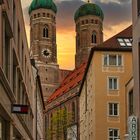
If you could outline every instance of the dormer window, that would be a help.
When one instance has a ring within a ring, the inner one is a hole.
[[[95,30],[92,35],[92,43],[95,43],[96,45],[97,41],[97,36]]]
[[[132,38],[119,38],[117,39],[121,47],[132,47]]]
[[[48,38],[48,27],[44,27],[43,30],[43,37]]]

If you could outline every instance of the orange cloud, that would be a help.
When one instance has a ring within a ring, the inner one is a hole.
[[[57,18],[57,44],[58,58],[58,62],[60,66],[60,68],[69,69],[73,69],[75,64],[74,62],[75,58],[75,25],[73,17],[76,10],[83,2],[79,0],[66,0],[60,1],[62,0],[56,0],[58,9]],[[95,1],[103,10],[105,16],[104,25],[104,40],[105,40],[111,37],[117,33],[124,29],[131,24],[131,8],[129,0],[122,1],[120,0],[115,0],[117,2],[114,2],[114,0],[107,0],[109,2],[106,2],[106,0],[97,0],[99,1]],[[32,0],[21,0],[23,7],[23,11],[25,20],[26,30],[28,42],[30,42],[30,33],[29,20],[28,9],[29,5]]]

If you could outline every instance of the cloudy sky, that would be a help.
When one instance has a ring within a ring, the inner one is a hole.
[[[54,0],[57,6],[58,11],[57,14],[57,40],[58,60],[59,65],[60,63],[60,68],[71,69],[73,69],[75,64],[74,65],[75,45],[75,26],[73,17],[75,12],[78,7],[86,2],[86,0],[85,1],[77,0]],[[104,31],[103,29],[104,36],[104,40],[108,39],[109,38],[127,27],[131,24],[131,0],[91,0],[91,2],[94,2],[99,5],[102,9],[104,13]],[[28,40],[29,42],[29,28],[30,28],[29,24],[29,20],[28,9],[30,4],[32,0],[21,0],[22,4],[26,28]]]

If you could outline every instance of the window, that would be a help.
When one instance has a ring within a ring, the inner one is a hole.
[[[119,130],[114,128],[109,128],[109,140],[117,140],[115,139],[119,138]]]
[[[49,28],[45,27],[43,29],[43,37],[48,38],[48,29]]]
[[[133,104],[134,106],[133,99],[133,90],[129,92],[129,116],[133,114],[134,112],[134,108]]]
[[[138,17],[140,14],[140,0],[137,0],[137,4],[138,8],[137,6],[138,10]]]
[[[104,55],[104,66],[121,66],[122,64],[122,56],[121,55],[113,54],[106,54],[108,55]]]
[[[114,77],[109,77],[108,80],[108,89],[111,90],[118,90],[118,78]]]
[[[47,17],[50,17],[50,15],[51,14],[47,13]]]
[[[88,93],[87,88],[87,79],[85,79],[85,113],[88,109],[88,102],[87,99],[88,101],[87,96],[87,91]]]
[[[109,116],[118,116],[119,115],[118,112],[119,112],[118,109],[118,103],[109,103]]]
[[[18,44],[17,48],[18,46],[18,50],[19,60],[20,58],[20,47],[21,35],[20,24],[18,22]]]
[[[45,17],[45,13],[43,13],[43,17]]]
[[[93,32],[92,37],[92,43],[97,43],[97,39],[96,32]]]
[[[77,38],[77,45],[79,48],[80,44],[80,38],[78,33]]]
[[[10,39],[6,33],[5,34],[5,43],[4,56],[4,61],[5,59],[4,66],[4,70],[7,77],[8,79],[9,77],[9,71],[10,71],[9,67],[10,63],[9,65],[10,61]]]
[[[76,103],[72,102],[72,121],[75,122],[75,104]]]
[[[38,17],[40,17],[40,13],[38,13]]]
[[[98,24],[98,20],[95,20],[95,24]]]
[[[9,136],[9,130],[8,133],[6,128],[10,127],[9,126],[8,122],[2,117],[0,115],[0,140],[8,139],[7,132]]]
[[[16,20],[16,10],[14,0],[13,2],[13,29],[14,35],[15,37],[15,32]]]
[[[21,58],[21,62],[22,70],[25,71],[23,70],[24,66],[24,45],[22,41],[22,47]]]
[[[17,69],[18,63],[16,57],[16,55],[13,49],[13,73],[12,77],[13,81],[13,92],[16,96],[16,91],[17,77]]]
[[[82,21],[82,24],[84,24],[84,21]]]
[[[121,47],[132,47],[132,38],[119,38],[117,39]]]
[[[3,14],[3,25],[2,29],[3,33],[3,42],[2,46],[3,44],[2,49],[2,66],[5,74],[8,80],[9,80],[10,76],[10,66],[11,68],[10,62],[11,64],[10,57],[11,57],[10,52],[11,51],[10,48],[10,40],[13,35],[12,32],[9,21],[6,14],[7,13]]]

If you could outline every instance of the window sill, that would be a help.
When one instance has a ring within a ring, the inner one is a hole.
[[[47,40],[51,39],[48,37],[42,37],[43,39]]]
[[[108,115],[108,117],[114,118],[118,118],[120,116],[118,115]]]
[[[121,66],[113,65],[103,65],[103,67],[107,67],[108,69],[108,67],[117,68],[122,68],[124,66],[120,65]]]
[[[108,89],[109,92],[115,91],[119,91],[119,89]]]

